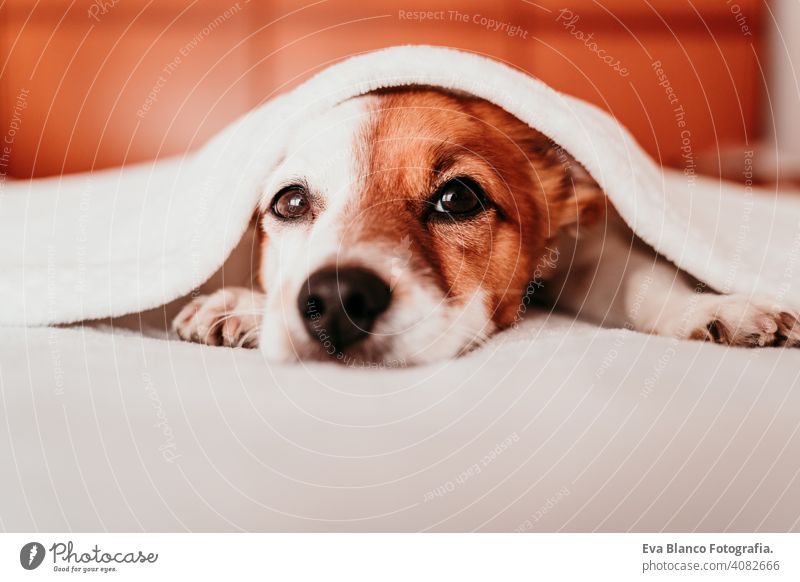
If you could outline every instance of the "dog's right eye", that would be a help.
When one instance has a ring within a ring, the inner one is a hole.
[[[301,186],[290,186],[280,191],[275,197],[272,202],[271,207],[273,213],[280,218],[288,220],[293,220],[301,218],[309,212],[310,208],[309,200],[305,191]]]

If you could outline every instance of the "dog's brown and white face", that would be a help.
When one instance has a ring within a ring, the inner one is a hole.
[[[584,203],[569,168],[546,138],[489,102],[425,89],[391,90],[351,99],[305,124],[290,140],[285,156],[263,187],[261,227],[263,234],[260,280],[266,294],[259,346],[269,359],[283,361],[329,358],[350,363],[367,362],[390,365],[421,363],[453,357],[513,322],[525,288],[548,243],[564,225],[576,221]]]
[[[765,298],[696,292],[696,287],[675,267],[635,240],[629,229],[605,205],[603,193],[586,171],[560,148],[501,109],[482,100],[420,88],[381,92],[350,100],[311,120],[292,136],[285,155],[264,185],[260,216],[262,252],[259,277],[264,293],[242,288],[225,288],[187,303],[172,323],[179,338],[215,345],[257,347],[272,361],[331,360],[350,365],[398,366],[437,361],[457,355],[515,321],[529,280],[552,280],[550,302],[592,321],[683,339],[701,339],[739,346],[800,346],[800,312]]]

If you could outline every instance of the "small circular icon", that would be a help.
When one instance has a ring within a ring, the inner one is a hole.
[[[29,542],[23,546],[20,552],[20,562],[23,568],[27,570],[32,570],[40,566],[44,559],[46,554],[44,546],[37,542]]]

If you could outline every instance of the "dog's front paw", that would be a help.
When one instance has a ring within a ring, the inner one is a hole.
[[[181,339],[210,345],[253,348],[258,347],[258,339],[262,317],[263,295],[246,289],[234,288],[220,290],[210,295],[200,296],[194,299],[181,310],[173,322],[173,328]]]
[[[699,295],[697,303],[687,312],[688,322],[688,337],[727,345],[749,347],[780,346],[795,347],[800,345],[800,313],[795,310],[770,305],[769,301],[754,300],[744,296],[734,295]]]

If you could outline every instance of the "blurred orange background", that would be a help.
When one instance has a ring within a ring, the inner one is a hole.
[[[566,6],[553,0],[444,1],[332,0],[311,3],[283,1],[215,1],[51,0],[44,2],[10,0],[0,7],[3,61],[1,77],[3,127],[15,129],[5,172],[14,177],[46,176],[130,163],[190,151],[246,110],[295,85],[332,62],[352,54],[397,44],[422,43],[462,48],[500,59],[539,77],[556,88],[595,103],[621,119],[654,157],[669,165],[681,166],[682,131],[689,129],[694,152],[712,152],[732,144],[751,144],[761,137],[760,113],[764,105],[763,4],[754,0],[601,0],[575,0]],[[676,123],[675,107],[684,107],[686,127]],[[657,69],[661,69],[674,93],[671,101]]]

